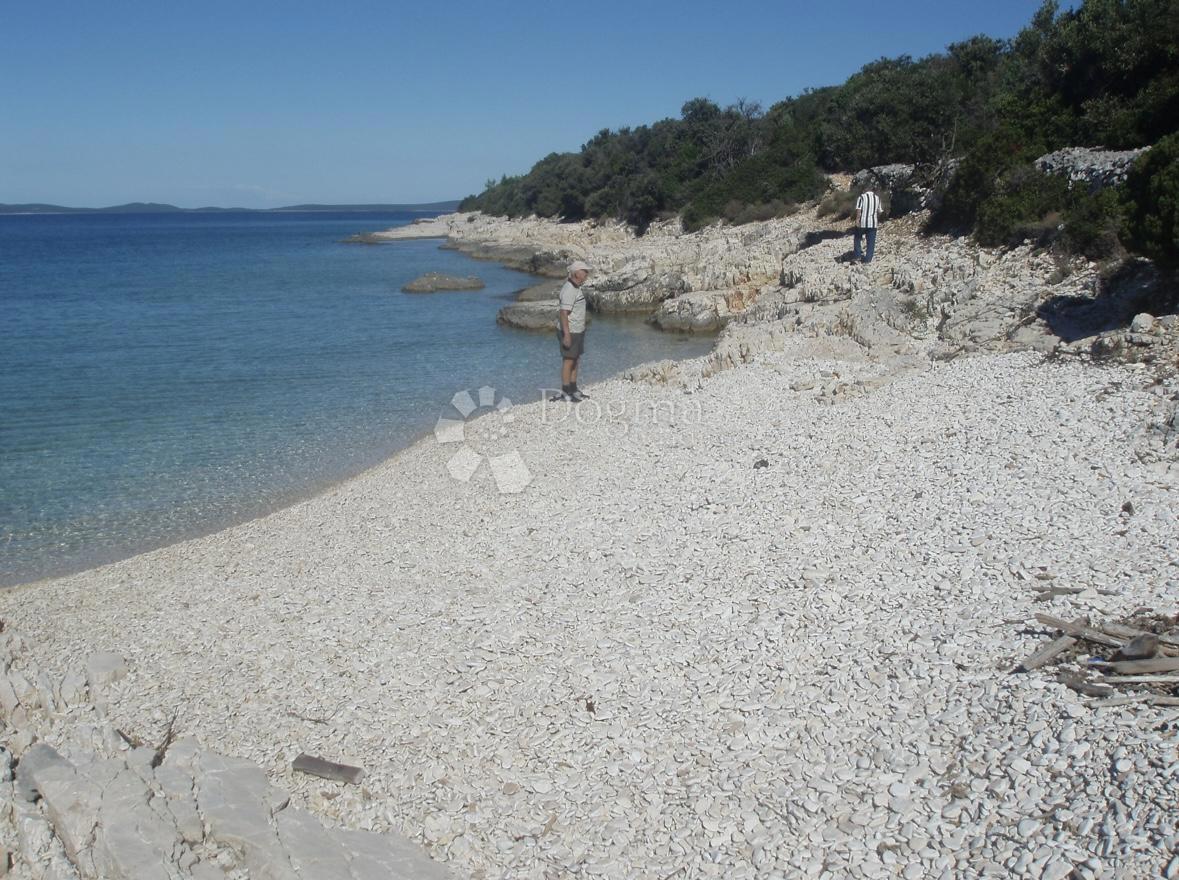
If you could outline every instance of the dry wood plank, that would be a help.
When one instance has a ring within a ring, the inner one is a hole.
[[[1106,697],[1111,695],[1115,692],[1113,688],[1105,685],[1091,683],[1077,676],[1067,675],[1062,675],[1058,680],[1070,689],[1087,696],[1098,697]]]
[[[1066,635],[1058,638],[1041,647],[1019,665],[1017,671],[1028,672],[1041,667],[1047,664],[1061,653],[1076,645],[1077,639],[1071,636]]]
[[[1148,634],[1146,631],[1126,625],[1117,623],[1103,623],[1099,628],[1110,635],[1129,639]],[[1156,634],[1161,644],[1179,647],[1179,636],[1164,634]]]
[[[1115,707],[1139,703],[1150,703],[1151,697],[1146,694],[1137,694],[1135,695],[1116,696],[1089,702],[1089,706],[1095,708]]]
[[[1035,617],[1037,621],[1045,625],[1058,629],[1067,634],[1084,640],[1117,648],[1121,647],[1126,640],[1122,638],[1112,636],[1088,626],[1073,623],[1049,615],[1037,613]]]
[[[1158,706],[1179,706],[1179,697],[1157,696],[1151,697],[1151,704]]]
[[[1179,671],[1179,658],[1155,658],[1144,660],[1114,661],[1102,667],[1120,675],[1151,673],[1163,673],[1175,671]]]
[[[1179,684],[1179,675],[1125,675],[1123,676],[1103,676],[1100,680],[1105,683],[1114,684]]]
[[[362,768],[331,762],[302,752],[294,761],[292,766],[294,770],[331,780],[355,784],[363,779],[365,772]]]

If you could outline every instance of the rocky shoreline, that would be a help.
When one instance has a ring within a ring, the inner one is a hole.
[[[658,328],[676,332],[720,333],[719,348],[750,348],[772,331],[812,336],[849,335],[875,357],[915,354],[940,359],[964,354],[1032,349],[1067,356],[1109,358],[1148,363],[1163,374],[1174,375],[1179,349],[1173,281],[1169,290],[1154,267],[1142,260],[1109,277],[1104,266],[1078,258],[1059,258],[1028,242],[1011,249],[982,248],[969,239],[920,233],[927,214],[919,209],[882,224],[876,260],[866,266],[850,262],[850,228],[846,219],[823,216],[821,208],[812,204],[790,217],[738,227],[717,226],[686,235],[675,221],[658,224],[640,238],[622,224],[563,223],[535,218],[508,220],[476,214],[452,214],[373,234],[382,242],[421,237],[446,238],[446,246],[491,260],[500,255],[519,267],[560,277],[567,261],[582,258],[596,269],[585,289],[592,312],[644,315]],[[506,308],[500,322],[531,329],[543,307]],[[1121,154],[1096,154],[1105,162],[1089,175],[1100,182],[1107,166],[1120,168]],[[1089,179],[1073,164],[1067,171],[1078,179]],[[894,167],[873,170],[878,177]]]
[[[500,406],[473,388],[478,412],[355,479],[259,520],[77,575],[0,593],[5,803],[0,832],[15,877],[97,877],[121,816],[89,825],[84,784],[53,788],[55,778],[130,778],[126,806],[173,846],[160,876],[331,877],[299,862],[289,828],[330,843],[343,877],[366,877],[357,866],[376,840],[396,854],[420,849],[459,877],[501,877],[1146,877],[1179,875],[1178,715],[1164,704],[1085,697],[1062,680],[1087,668],[1082,654],[1030,673],[1012,673],[1049,636],[1034,615],[1123,622],[1147,614],[1174,628],[1179,577],[1174,521],[1179,458],[1175,320],[1150,314],[1153,268],[1142,265],[1110,280],[1096,264],[1060,262],[1026,245],[1003,252],[918,233],[920,212],[886,223],[874,264],[848,265],[846,228],[810,207],[784,219],[686,235],[669,223],[638,239],[622,227],[450,215],[383,236],[443,237],[462,250],[556,271],[572,256],[596,266],[591,298],[597,310],[642,313],[676,331],[721,327],[711,356],[649,365],[595,386],[588,403]],[[201,793],[228,774],[250,781],[239,805],[256,823],[227,827]],[[301,752],[365,768],[362,785],[329,782],[292,771]],[[273,858],[266,869],[248,861],[258,839]],[[169,730],[178,738],[152,767]]]

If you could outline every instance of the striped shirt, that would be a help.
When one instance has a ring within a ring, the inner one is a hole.
[[[880,210],[880,199],[875,193],[869,190],[861,194],[857,199],[855,205],[857,226],[861,228],[876,228],[878,224],[878,217]]]

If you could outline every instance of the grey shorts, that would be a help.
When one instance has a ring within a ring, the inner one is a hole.
[[[558,341],[561,353],[563,359],[577,359],[584,353],[584,332],[575,333],[571,333],[571,344],[567,349],[563,343],[563,332],[558,328],[557,333]]]

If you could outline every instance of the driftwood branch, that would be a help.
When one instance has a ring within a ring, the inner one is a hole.
[[[1125,643],[1126,639],[1112,636],[1086,625],[1078,624],[1048,615],[1039,613],[1034,616],[1039,623],[1052,627],[1077,638],[1119,649]]]
[[[1039,649],[1020,664],[1016,671],[1029,672],[1045,665],[1076,644],[1078,639],[1067,635],[1056,639]]]
[[[1104,676],[1101,678],[1101,682],[1113,684],[1179,684],[1179,674],[1173,675],[1138,675]]]
[[[1179,672],[1179,658],[1166,657],[1142,660],[1115,661],[1102,666],[1107,669],[1120,675]]]
[[[1071,689],[1086,696],[1099,697],[1106,697],[1111,695],[1115,692],[1113,688],[1104,684],[1093,684],[1077,676],[1067,675],[1062,675],[1058,680]]]
[[[1140,629],[1117,623],[1107,623],[1100,626],[1101,630],[1111,635],[1129,639],[1146,635],[1155,635],[1161,645],[1179,648],[1179,636],[1167,634],[1152,634]]]

